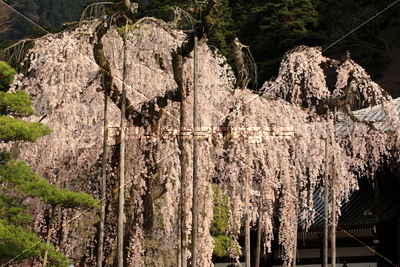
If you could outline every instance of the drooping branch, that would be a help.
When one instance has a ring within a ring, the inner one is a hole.
[[[357,118],[351,110],[351,106],[354,105],[354,95],[355,89],[354,91],[355,84],[360,83],[354,75],[354,71],[349,71],[349,77],[347,81],[347,85],[345,89],[344,96],[343,98],[336,97],[332,97],[325,100],[317,107],[317,112],[322,115],[327,109],[332,110],[336,107],[342,107],[343,109],[353,122],[363,123],[369,126],[372,130],[377,131],[377,128],[372,124],[376,121],[369,121]]]
[[[364,120],[357,118],[351,110],[350,106],[349,104],[345,104],[344,107],[344,109],[346,113],[353,121],[354,122],[363,123],[369,126],[372,130],[376,131],[378,130],[374,125],[373,123],[377,121],[370,121]]]
[[[20,72],[22,71],[22,66],[20,65],[26,56],[29,50],[33,47],[34,41],[36,39],[27,38],[21,40],[14,44],[1,50],[0,51],[0,60],[7,62],[8,64],[16,69]],[[30,64],[25,64],[25,68],[28,65]]]
[[[178,28],[179,26],[182,27],[182,25],[190,25],[191,28],[194,28],[196,21],[194,17],[191,14],[184,10],[178,7],[174,6],[175,7],[171,7],[172,11],[173,11],[174,17],[172,21],[168,22],[168,25],[173,28]],[[190,9],[189,9],[187,10],[192,10]]]

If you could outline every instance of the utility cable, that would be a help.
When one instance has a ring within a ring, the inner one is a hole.
[[[369,18],[369,19],[362,23],[358,26],[340,38],[328,46],[327,48],[323,49],[323,53],[324,52],[328,50],[346,38],[371,21],[389,9],[398,3],[400,0],[396,0],[381,11],[377,13],[373,16]]]
[[[373,16],[334,42],[322,51],[326,52],[328,50],[368,23],[392,7],[397,4],[400,0],[397,0],[391,4],[384,9]],[[83,213],[79,214],[59,227],[53,230],[53,232],[57,232],[59,230],[63,227],[74,221],[91,210],[97,205],[110,197],[130,183],[137,177],[141,174],[136,175],[104,198],[99,200],[95,205],[88,209]],[[398,266],[387,258],[366,244],[350,233],[343,229],[339,226],[333,222],[330,223],[334,224],[339,229],[345,232],[354,239],[394,266]],[[18,10],[4,1],[0,0],[3,3],[11,10],[27,20],[38,27],[45,32],[49,34],[55,35],[50,32],[40,25]],[[7,266],[20,257],[41,243],[42,241],[36,243],[29,248],[25,250],[2,266],[3,267]],[[165,157],[149,168],[153,168],[168,157]],[[243,106],[248,104],[258,97],[260,96],[257,95],[249,101],[244,104]],[[113,74],[112,74],[110,70],[105,70],[111,74],[115,79],[122,80]],[[240,159],[233,155],[233,157],[247,165],[248,165],[244,160]],[[90,60],[94,61],[79,51],[75,51],[86,57]],[[230,112],[227,116],[238,111],[238,109],[233,110],[235,111]],[[140,92],[138,90],[134,89],[136,91],[150,100],[150,99]],[[178,151],[174,151],[167,156],[169,156],[173,154]],[[295,198],[298,198],[298,196],[291,196]],[[163,110],[165,108],[159,107]],[[253,166],[249,166],[254,169]],[[132,86],[128,85],[132,88]],[[289,192],[286,193],[290,194]]]

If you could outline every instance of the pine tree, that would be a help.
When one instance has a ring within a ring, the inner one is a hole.
[[[61,189],[49,183],[49,181],[35,174],[26,163],[14,160],[8,152],[2,151],[0,156],[0,263],[5,264],[12,260],[22,261],[32,257],[39,258],[45,253],[52,266],[68,266],[71,262],[50,244],[45,244],[40,236],[33,231],[31,227],[32,218],[29,213],[29,206],[23,201],[27,198],[38,198],[49,204],[54,208],[58,206],[65,208],[88,208],[96,205],[96,200],[86,193],[78,193],[65,189]],[[48,127],[40,123],[32,123],[18,119],[34,114],[29,96],[21,90],[14,93],[6,92],[0,92],[0,138],[1,142],[26,141],[34,142],[42,136],[52,132]],[[1,85],[6,89],[9,83],[13,81],[13,74],[17,73],[4,62],[0,62],[0,76],[8,79],[1,79]]]

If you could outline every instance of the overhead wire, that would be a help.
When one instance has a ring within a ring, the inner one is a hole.
[[[393,2],[385,8],[371,17],[367,20],[362,23],[358,26],[344,35],[340,38],[335,41],[326,48],[322,50],[324,52],[328,50],[346,38],[355,32],[368,23],[373,20],[386,11],[395,5],[400,2],[400,0],[397,0]]]
[[[349,32],[338,39],[322,51],[324,52],[330,49],[346,38],[377,17],[395,5],[400,2],[400,0],[396,0],[385,8]],[[0,0],[3,3],[10,9],[42,30],[48,34],[52,34],[52,33],[15,8],[4,1]],[[350,236],[382,258],[394,266],[398,266],[380,253],[375,250],[350,233],[339,226],[340,225],[334,224],[337,228],[346,232]],[[128,184],[134,180],[137,176],[133,177],[135,178],[130,179],[125,183],[108,195],[103,199],[100,199],[96,205],[104,201],[117,192],[123,188]],[[8,265],[41,243],[36,243],[8,262],[4,265],[2,265],[3,267]],[[63,227],[85,214],[87,212],[79,214],[70,220],[65,224],[54,230],[55,232],[59,230]],[[174,151],[149,168],[153,168],[164,160],[169,156],[173,154],[178,151]],[[256,94],[254,98],[247,102],[242,106],[247,105],[255,99],[261,95]],[[136,91],[147,98],[144,94],[137,90],[133,88],[133,86],[128,85]],[[246,164],[244,160],[240,159],[233,155],[236,158],[240,161]],[[92,206],[89,210],[93,209],[96,206]],[[114,78],[120,79],[113,74]],[[237,109],[229,113],[234,113]],[[111,73],[110,69],[106,71]],[[93,59],[87,58],[91,61]],[[78,53],[82,54],[79,50]],[[159,107],[163,109],[165,108]],[[297,198],[299,197],[293,196]],[[252,166],[249,167],[253,168]]]

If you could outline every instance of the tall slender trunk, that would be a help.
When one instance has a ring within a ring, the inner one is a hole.
[[[119,184],[118,207],[118,226],[117,233],[118,267],[123,267],[124,265],[123,253],[124,249],[124,204],[125,200],[124,195],[125,173],[125,139],[126,117],[126,88],[125,84],[126,72],[126,48],[127,28],[128,24],[126,22],[125,28],[125,32],[123,46],[123,79],[122,84],[121,107],[121,123],[120,127],[121,131],[120,154],[120,161],[119,163],[120,167]]]
[[[250,239],[250,219],[249,212],[250,208],[251,190],[251,184],[250,177],[246,176],[244,182],[244,204],[245,202],[244,209],[244,221],[245,241],[245,265],[246,267],[250,267],[251,265],[251,260]]]
[[[331,261],[331,267],[336,267],[336,226],[337,222],[336,207],[336,191],[335,187],[336,179],[336,175],[335,164],[334,155],[332,155],[332,169],[331,190],[332,211],[331,220],[331,248],[332,252]],[[331,135],[332,144],[335,140],[335,133],[333,129],[332,132],[332,137]],[[333,116],[334,120],[334,124],[335,123],[336,113],[336,107],[335,107]]]
[[[245,219],[244,223],[246,224],[244,225],[245,231],[245,265],[246,267],[250,267],[251,265],[251,260],[250,241],[250,220],[248,212],[249,207],[246,207]]]
[[[329,121],[329,109],[327,110],[326,119],[327,127],[325,145],[325,165],[324,186],[324,219],[323,240],[323,258],[322,267],[328,267],[328,243],[329,239],[328,235],[329,229],[329,209],[328,211],[329,205],[329,191],[328,170],[329,166],[328,163],[329,153],[328,149],[329,145]]]
[[[257,233],[256,248],[255,263],[255,267],[260,267],[261,251],[261,245],[262,227],[262,220],[261,216],[263,209],[262,197],[262,193],[261,192],[260,197],[259,212],[259,216],[257,226]]]
[[[104,90],[104,113],[103,136],[103,144],[102,167],[102,174],[100,182],[100,208],[101,206],[100,213],[99,231],[98,242],[98,249],[97,266],[102,267],[103,256],[104,238],[105,213],[106,203],[105,201],[106,191],[107,159],[107,151],[108,129],[108,98],[106,90]]]
[[[296,182],[295,194],[296,198],[295,199],[295,216],[296,220],[295,225],[294,241],[293,254],[293,258],[292,267],[296,267],[297,251],[297,247],[298,229],[298,225],[299,207],[300,187],[300,181],[298,178]]]
[[[335,199],[336,195],[336,192],[334,188],[334,181],[332,181],[332,188],[331,192],[332,204],[331,225],[331,248],[332,252],[331,259],[331,267],[336,267],[336,203]]]
[[[197,251],[197,246],[198,224],[197,226],[198,218],[198,157],[198,143],[197,132],[200,125],[197,107],[198,79],[198,66],[197,62],[198,58],[198,38],[195,34],[194,39],[194,83],[193,94],[194,98],[193,105],[193,188],[192,227],[192,267],[196,267]]]

